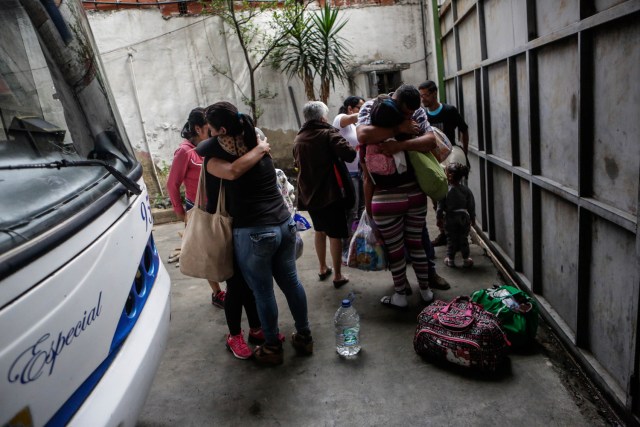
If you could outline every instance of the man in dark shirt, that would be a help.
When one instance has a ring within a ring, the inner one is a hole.
[[[455,130],[458,129],[459,136],[458,140],[466,156],[467,155],[469,138],[468,126],[457,110],[455,106],[438,102],[438,87],[433,81],[429,80],[419,85],[419,90],[422,104],[431,126],[436,127],[443,131],[451,143],[456,145]],[[444,228],[440,228],[440,233],[432,242],[432,246],[441,246],[446,245],[447,241]]]
[[[438,128],[443,131],[452,144],[456,144],[455,131],[457,127],[459,134],[458,142],[459,141],[465,153],[467,155],[469,137],[468,130],[468,126],[457,110],[455,106],[438,102],[438,89],[435,83],[429,80],[419,85],[419,90],[422,104],[428,118],[430,125]]]

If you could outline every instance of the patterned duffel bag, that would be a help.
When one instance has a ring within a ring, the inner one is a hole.
[[[442,360],[459,365],[484,371],[494,371],[506,361],[509,342],[504,332],[497,317],[483,309],[480,305],[470,301],[468,296],[458,296],[449,303],[437,300],[422,310],[418,317],[418,323],[414,338],[414,348],[416,353],[431,358]]]

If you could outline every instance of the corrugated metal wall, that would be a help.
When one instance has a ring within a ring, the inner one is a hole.
[[[591,375],[620,406],[636,416],[640,413],[638,397],[639,339],[640,238],[638,231],[640,184],[640,0],[450,0],[439,8],[447,102],[457,105],[470,127],[470,159],[473,171],[468,183],[480,204],[478,221],[483,239],[521,285],[537,295],[547,316]]]

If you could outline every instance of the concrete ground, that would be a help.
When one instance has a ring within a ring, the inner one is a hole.
[[[293,321],[281,292],[276,290],[280,312],[280,330],[287,336],[284,365],[276,367],[260,367],[250,360],[237,360],[225,347],[226,322],[223,310],[213,307],[210,302],[211,291],[206,281],[183,276],[167,259],[172,250],[180,245],[178,233],[184,227],[179,223],[155,226],[154,236],[162,259],[172,278],[172,307],[171,330],[168,345],[138,426],[255,426],[492,426],[496,425],[567,426],[616,425],[618,421],[604,404],[596,391],[582,383],[580,372],[568,362],[554,337],[543,324],[539,330],[537,344],[531,352],[510,355],[510,369],[496,376],[483,376],[426,362],[414,352],[412,343],[417,317],[423,306],[417,291],[410,298],[410,308],[403,313],[383,306],[378,301],[392,290],[390,272],[367,272],[345,268],[351,282],[337,291],[330,280],[318,282],[318,266],[313,244],[314,230],[303,232],[304,254],[297,262],[299,275],[307,294],[311,327],[315,343],[314,354],[309,357],[297,357],[290,343]],[[436,298],[445,300],[502,282],[498,272],[479,246],[472,244],[473,269],[449,268],[442,264],[444,248],[437,248],[437,270],[453,285],[449,291],[436,291]],[[360,314],[362,351],[355,360],[345,360],[336,355],[333,322],[334,313],[350,291],[356,294],[354,305]],[[413,288],[417,290],[415,275],[409,267],[408,276]],[[434,237],[434,224],[428,225]],[[245,332],[248,327],[243,317]]]

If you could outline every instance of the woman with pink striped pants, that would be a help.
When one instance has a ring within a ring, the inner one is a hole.
[[[371,111],[374,101],[368,101],[360,109],[356,131],[362,152],[360,158],[363,169],[365,206],[368,214],[374,221],[386,246],[395,291],[393,295],[382,297],[381,303],[389,307],[402,308],[408,306],[407,295],[412,293],[406,277],[406,251],[408,250],[418,282],[422,299],[427,303],[433,300],[433,292],[429,289],[427,257],[422,244],[421,234],[424,226],[427,208],[426,196],[418,186],[410,164],[407,160],[407,169],[401,172],[397,170],[393,174],[381,175],[369,173],[366,163],[366,147],[371,144],[381,144],[381,149],[388,155],[408,150],[430,152],[435,146],[435,138],[430,131],[426,115],[420,107],[420,98],[418,90],[414,86],[403,85],[390,96],[394,104],[386,102],[386,106],[397,107],[401,122],[398,126],[389,127],[372,124]],[[402,139],[384,143],[391,138]]]

